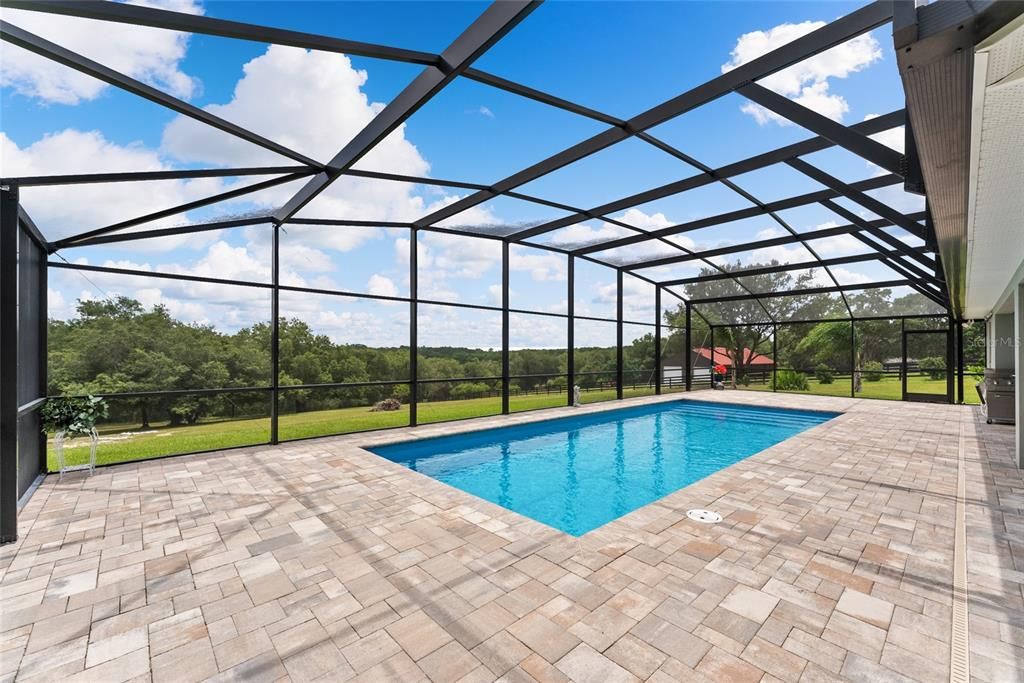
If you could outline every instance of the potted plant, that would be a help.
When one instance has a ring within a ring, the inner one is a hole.
[[[61,478],[64,472],[87,469],[92,473],[95,467],[98,436],[95,426],[97,421],[108,416],[108,406],[104,398],[89,396],[83,397],[56,397],[48,398],[40,410],[41,427],[44,433],[55,432],[54,442]],[[89,463],[77,466],[67,466],[64,454],[64,443],[66,438],[87,435],[91,438]]]

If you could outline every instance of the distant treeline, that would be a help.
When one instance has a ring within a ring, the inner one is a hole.
[[[49,321],[49,395],[111,394],[269,386],[271,382],[271,325],[263,321],[229,334],[208,325],[186,323],[173,318],[163,305],[147,309],[133,298],[119,297],[100,301],[79,301],[74,319]],[[408,401],[409,347],[376,347],[358,344],[336,344],[298,319],[281,319],[279,326],[280,383],[281,387],[342,383],[362,385],[357,387],[288,389],[281,392],[282,412],[370,405],[389,396]],[[111,420],[123,422],[189,424],[208,417],[269,414],[269,392],[254,391],[224,394],[184,394],[170,397],[140,396],[110,398]],[[420,400],[473,398],[500,389],[500,380],[486,379],[501,376],[501,351],[453,347],[422,347],[418,349],[418,374],[421,380],[452,380],[420,384]],[[567,357],[566,349],[528,349],[509,352],[513,391],[529,391],[566,385]],[[576,348],[577,383],[587,388],[614,380],[616,353],[613,348]],[[630,381],[652,381],[655,366],[653,333],[631,343],[624,351],[624,367]]]

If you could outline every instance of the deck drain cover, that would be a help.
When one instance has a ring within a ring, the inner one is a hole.
[[[687,512],[687,517],[692,520],[708,524],[717,523],[722,521],[721,515],[713,511],[701,509],[692,509]]]

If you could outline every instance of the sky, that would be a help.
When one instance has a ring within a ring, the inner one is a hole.
[[[618,117],[628,118],[857,8],[846,2],[555,2],[540,6],[473,66]],[[421,71],[416,65],[5,9],[2,18],[318,160],[330,159]],[[5,176],[290,164],[287,159],[5,43],[0,81],[0,158]],[[469,80],[456,79],[357,164],[356,168],[490,184],[604,130],[606,125]],[[486,8],[482,2],[215,2],[156,0],[147,5],[439,53]],[[409,294],[409,238],[405,229],[289,226],[282,233],[282,283],[399,298]],[[904,106],[888,25],[761,81],[764,85],[848,126]],[[126,294],[182,318],[231,331],[268,317],[267,290],[53,269],[50,276],[50,317],[71,317],[76,300]],[[60,251],[55,258],[77,263],[270,282],[270,227],[252,227]],[[23,189],[22,201],[47,238],[54,240],[265,179],[250,177]],[[696,169],[642,141],[629,139],[518,188],[526,194],[585,209],[696,174]],[[811,136],[733,93],[648,131],[707,165],[718,166]],[[501,305],[499,243],[437,233],[420,234],[419,285],[421,298],[488,306]],[[459,198],[466,191],[349,176],[336,182],[299,216],[411,222]],[[337,342],[407,344],[408,307],[400,302],[305,294],[282,296],[282,315],[301,318]],[[510,306],[536,312],[566,312],[567,260],[557,253],[517,245],[511,250]],[[720,184],[714,184],[616,213],[613,217],[643,232],[749,206],[750,202]],[[500,314],[438,306],[421,315],[420,344],[500,346]],[[448,227],[529,225],[565,216],[565,211],[501,196],[446,220]],[[305,182],[301,180],[131,229],[179,225],[276,208]],[[785,234],[770,216],[698,230],[670,239],[686,249],[710,248]],[[578,262],[575,309],[578,315],[614,316],[615,274],[611,268]],[[765,202],[822,188],[785,166],[736,176],[736,184]],[[568,247],[636,232],[594,219],[536,237],[535,243]],[[881,174],[881,170],[843,150],[831,149],[805,158],[847,182]],[[565,342],[564,320],[527,315],[516,328],[520,346],[557,346]],[[653,287],[636,278],[626,279],[626,319],[653,324]],[[782,211],[783,219],[800,232],[847,222],[820,206]],[[805,247],[789,245],[729,256],[747,263],[814,260]],[[840,284],[859,284],[896,277],[879,263],[834,267]],[[663,243],[646,243],[594,255],[620,263],[679,253]],[[846,236],[814,241],[821,258],[861,253],[865,245]],[[889,187],[871,194],[906,212],[922,210],[921,199]],[[643,276],[664,280],[697,274],[699,262],[643,270]],[[599,324],[576,332],[580,344],[602,343],[607,334]],[[902,150],[902,128],[877,136],[878,141]]]

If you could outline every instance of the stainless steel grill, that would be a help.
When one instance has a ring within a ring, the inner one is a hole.
[[[1015,377],[1012,370],[985,369],[984,378],[977,386],[988,424],[995,422],[1010,424],[1015,424]]]

